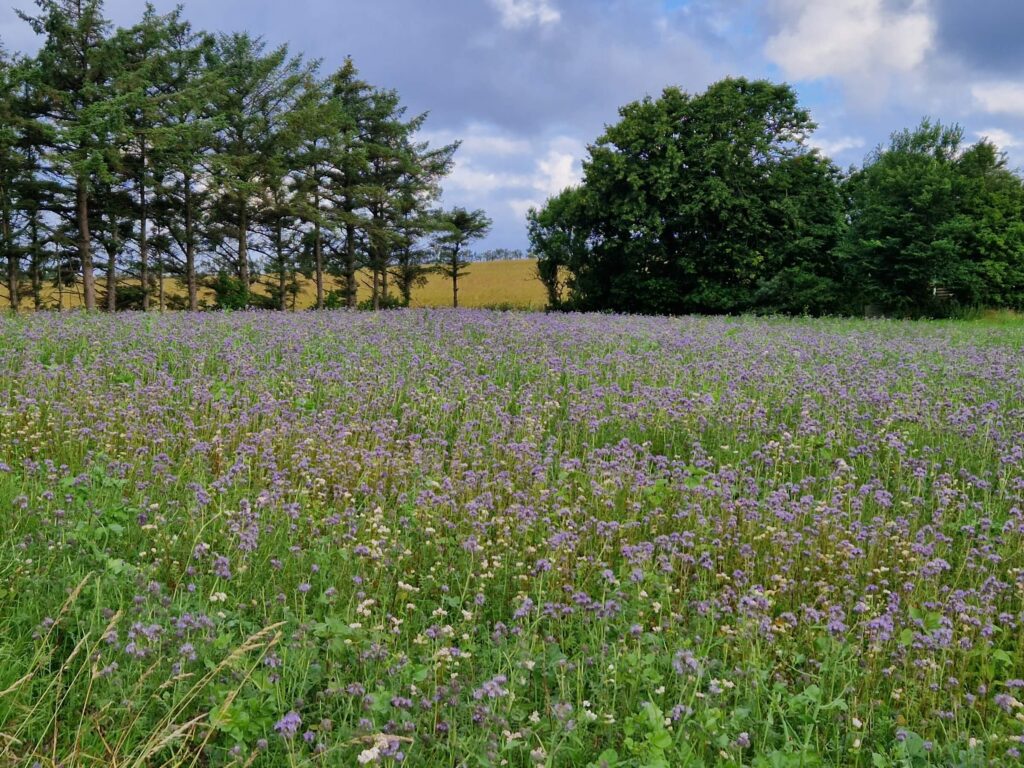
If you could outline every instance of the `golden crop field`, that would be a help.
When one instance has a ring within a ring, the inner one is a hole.
[[[534,260],[525,260],[482,262],[469,265],[467,274],[459,280],[459,302],[461,307],[472,308],[503,307],[522,309],[544,309],[546,302],[544,287],[537,277]],[[431,273],[425,286],[414,289],[412,307],[439,307],[452,306],[452,283],[442,275]],[[60,291],[48,283],[44,291],[44,305],[49,308],[75,308],[82,304],[80,285]],[[301,288],[297,300],[297,309],[311,308],[315,301],[315,286],[313,282],[300,277]],[[184,297],[184,289],[178,278],[168,278],[163,285],[167,298]],[[370,298],[369,274],[363,274],[359,289],[359,301]],[[200,300],[208,305],[213,303],[214,297],[210,288],[200,288]],[[267,276],[254,286],[254,292],[266,294],[265,284],[273,280],[273,276]],[[101,275],[97,275],[98,290],[102,293],[105,289],[105,278]],[[337,287],[337,281],[328,277],[326,288],[330,290]],[[27,309],[31,302],[24,300],[22,309]],[[3,302],[6,306],[6,294],[1,290]]]

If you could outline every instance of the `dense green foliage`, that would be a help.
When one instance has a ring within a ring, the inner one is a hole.
[[[841,252],[853,284],[861,287],[862,298],[886,311],[907,314],[930,314],[944,311],[942,301],[936,299],[935,289],[947,289],[958,304],[1024,309],[1024,186],[992,145],[984,141],[964,149],[962,130],[926,121],[918,129],[894,134],[889,148],[876,150],[862,169],[852,174],[845,185],[850,199],[850,231]]]
[[[590,149],[581,186],[560,193],[529,215],[530,238],[552,306],[651,313],[722,312],[857,313],[869,306],[902,314],[927,314],[964,306],[1018,307],[1024,305],[1024,186],[992,144],[983,141],[965,150],[961,131],[925,121],[918,129],[895,134],[890,147],[876,150],[861,170],[844,177],[832,163],[806,144],[815,126],[789,86],[729,78],[694,96],[669,87],[660,98],[631,103]]]
[[[102,0],[36,0],[38,12],[21,16],[43,40],[37,56],[0,58],[0,260],[5,268],[0,288],[13,308],[25,299],[42,309],[47,281],[81,293],[86,308],[123,306],[117,290],[141,294],[141,306],[165,305],[164,276],[180,276],[189,309],[198,309],[201,277],[229,306],[263,304],[251,287],[261,279],[272,306],[284,310],[295,296],[298,274],[316,279],[318,307],[325,304],[324,274],[340,278],[345,305],[356,306],[356,273],[367,268],[373,276],[373,306],[390,303],[389,286],[396,282],[403,301],[435,259],[440,180],[450,171],[456,144],[433,148],[416,138],[426,115],[407,116],[397,93],[364,83],[350,59],[331,75],[321,76],[318,65],[244,33],[217,36],[193,30],[179,9],[162,16],[148,6],[137,25],[115,29],[104,17]],[[223,298],[226,284],[218,272],[236,280],[230,301]]]

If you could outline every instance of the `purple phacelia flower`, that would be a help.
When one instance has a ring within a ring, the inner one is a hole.
[[[293,710],[284,715],[274,726],[274,730],[284,738],[289,739],[296,735],[301,724],[301,718],[299,714]]]

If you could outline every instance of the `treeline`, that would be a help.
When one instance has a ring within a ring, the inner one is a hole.
[[[0,261],[8,302],[46,308],[48,287],[79,291],[85,308],[146,308],[176,303],[164,292],[165,277],[179,278],[183,291],[176,304],[197,310],[201,285],[214,289],[219,306],[235,308],[261,304],[283,309],[294,305],[301,274],[316,282],[316,306],[356,306],[358,281],[369,275],[372,307],[404,303],[429,270],[442,266],[455,282],[465,267],[470,241],[485,234],[490,223],[482,211],[438,209],[439,182],[450,172],[457,143],[434,148],[416,138],[426,115],[408,115],[396,92],[365,83],[351,60],[325,76],[317,63],[244,33],[215,35],[193,29],[180,9],[161,15],[149,5],[136,25],[117,29],[104,17],[102,0],[36,0],[36,12],[19,14],[41,39],[41,49],[32,57],[0,53]],[[263,280],[267,296],[252,292],[257,280]]]
[[[966,146],[962,129],[926,120],[916,128],[895,133],[888,146],[877,148],[860,168],[845,172],[807,143],[815,125],[789,85],[727,78],[695,96],[670,87],[659,98],[630,103],[590,148],[582,183],[559,194],[529,215],[530,238],[552,307],[649,313],[725,313],[758,312],[837,314],[883,313],[902,316],[939,316],[977,307],[1024,309],[1024,184],[996,147],[986,140]]]

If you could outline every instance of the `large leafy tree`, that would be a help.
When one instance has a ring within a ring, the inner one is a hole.
[[[845,277],[837,249],[846,229],[845,204],[841,192],[841,176],[834,164],[816,153],[806,153],[780,164],[773,173],[765,213],[771,237],[771,248],[767,249],[751,305],[758,311],[794,314],[822,314],[842,311],[849,307],[850,292],[844,284]]]
[[[851,227],[842,250],[852,286],[857,286],[859,302],[892,313],[914,315],[941,313],[958,304],[1012,307],[1024,307],[1024,189],[1020,178],[1006,168],[1006,158],[985,140],[965,149],[962,128],[925,120],[917,128],[894,133],[888,146],[878,148],[848,181]]]
[[[566,291],[572,286],[567,283],[574,271],[582,271],[589,253],[588,245],[589,233],[587,225],[585,189],[570,187],[549,199],[542,209],[531,209],[528,213],[528,233],[532,249],[537,258],[537,273],[546,290],[549,308],[556,309],[563,307],[567,300]]]
[[[695,95],[670,87],[657,99],[648,98],[621,108],[621,120],[608,128],[590,149],[581,189],[558,197],[532,216],[533,245],[551,286],[562,268],[570,271],[570,304],[581,308],[641,312],[733,312],[756,308],[761,284],[795,259],[793,241],[797,239],[804,269],[817,269],[808,254],[830,252],[842,225],[840,199],[829,187],[836,175],[833,168],[806,146],[806,138],[815,126],[789,86],[730,77]]]

